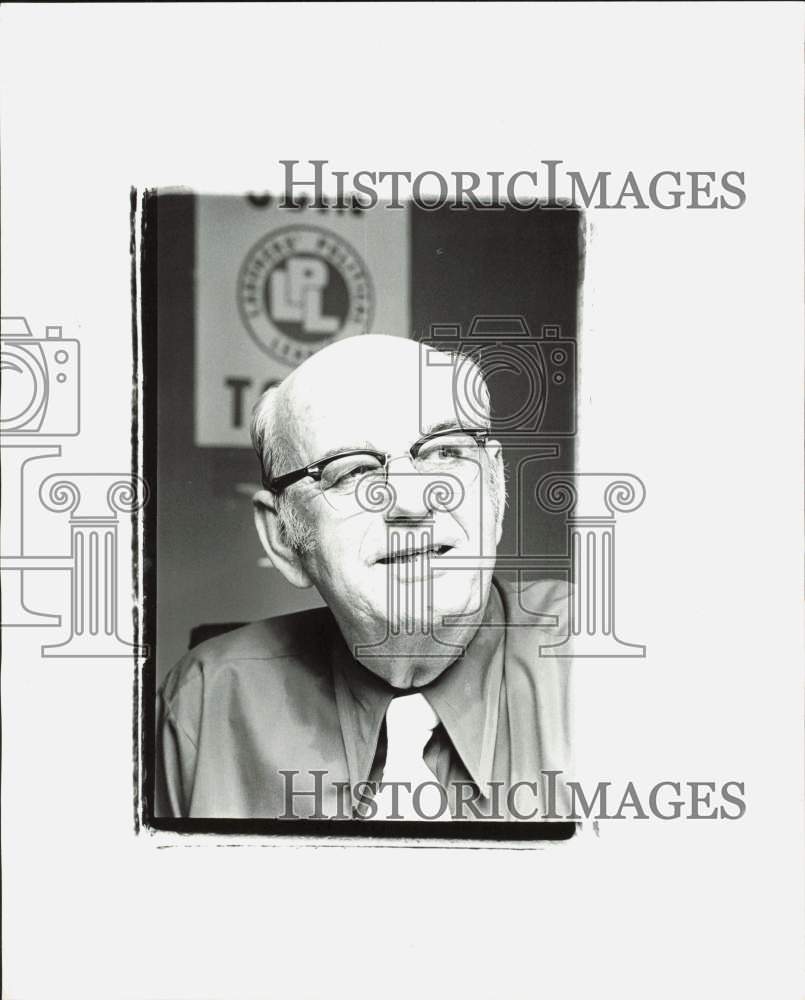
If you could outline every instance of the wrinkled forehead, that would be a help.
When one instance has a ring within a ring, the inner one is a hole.
[[[417,439],[434,428],[451,423],[466,423],[467,381],[456,367],[457,361],[450,355],[424,348],[391,352],[386,356],[379,352],[369,352],[363,357],[356,352],[350,358],[336,357],[328,365],[320,365],[297,380],[293,387],[292,409],[294,416],[293,439],[300,458],[307,463],[335,449],[369,446],[388,453],[402,453]]]

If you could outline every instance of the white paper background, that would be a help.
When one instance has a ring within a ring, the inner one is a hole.
[[[748,199],[741,211],[594,212],[582,337],[581,470],[636,472],[647,484],[648,500],[619,531],[618,626],[623,637],[649,646],[646,660],[588,662],[576,670],[581,773],[648,784],[661,778],[745,780],[749,810],[741,822],[627,823],[558,850],[315,849],[286,846],[165,846],[132,830],[130,661],[40,661],[41,631],[18,629],[3,636],[3,876],[5,996],[18,1000],[82,997],[170,998],[436,996],[798,997],[801,993],[802,888],[801,563],[802,194],[800,6],[718,4],[670,6],[376,5],[4,7],[2,11],[3,314],[25,314],[36,332],[55,322],[82,342],[83,434],[65,443],[61,469],[117,471],[128,466],[130,404],[129,185],[181,185],[208,191],[280,190],[281,158],[328,158],[335,169],[518,170],[552,157],[579,171],[744,170]]]

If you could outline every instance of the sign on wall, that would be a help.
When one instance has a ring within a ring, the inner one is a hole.
[[[360,212],[308,208],[282,209],[262,198],[199,196],[196,203],[195,445],[203,446],[250,447],[248,428],[250,410],[260,394],[312,354],[336,340],[367,333],[410,336],[409,281],[409,212],[386,210],[382,205]]]

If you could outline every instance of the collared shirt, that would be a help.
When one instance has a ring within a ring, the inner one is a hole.
[[[385,713],[396,692],[352,656],[330,611],[322,608],[255,623],[209,641],[188,652],[168,676],[160,692],[157,815],[206,818],[351,818],[362,815],[371,793],[365,783],[380,780],[385,756]],[[568,658],[544,653],[567,635],[567,587],[556,581],[539,581],[517,588],[495,577],[483,621],[461,657],[421,691],[440,720],[425,750],[424,760],[445,790],[451,811],[462,818],[541,819],[554,810],[563,813],[564,787],[569,765]]]

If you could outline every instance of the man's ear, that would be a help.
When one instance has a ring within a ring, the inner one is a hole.
[[[505,469],[501,444],[497,440],[491,439],[486,442],[486,450],[495,468],[495,478],[498,485],[499,500],[498,504],[496,528],[496,546],[501,542],[506,503],[506,488]]]
[[[274,495],[266,490],[259,490],[253,498],[255,525],[263,547],[272,564],[293,587],[304,588],[312,586],[312,581],[304,567],[300,555],[286,542],[281,528]]]

